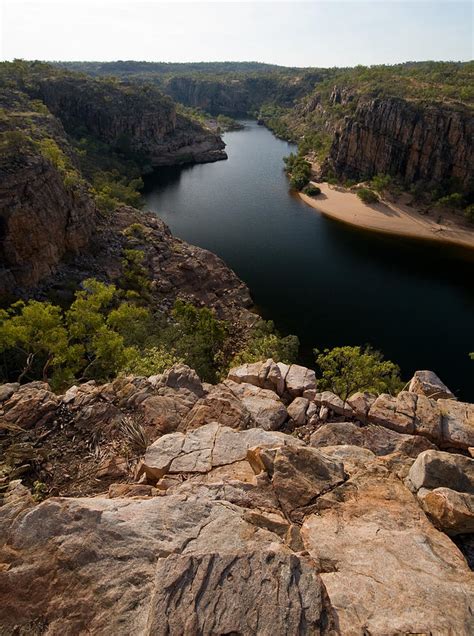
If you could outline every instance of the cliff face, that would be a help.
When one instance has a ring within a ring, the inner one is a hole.
[[[0,294],[13,291],[17,286],[30,287],[52,272],[60,260],[68,253],[76,253],[86,246],[94,230],[98,211],[81,185],[73,189],[65,187],[62,177],[51,163],[39,156],[18,155],[15,160],[0,161]]]
[[[85,78],[60,76],[47,79],[39,83],[39,95],[51,112],[59,118],[67,130],[76,134],[84,130],[98,139],[113,146],[120,144],[135,152],[147,155],[154,166],[188,162],[201,162],[225,159],[224,144],[219,136],[197,124],[177,114],[174,103],[153,86],[130,86],[112,81],[98,81]]]
[[[346,117],[340,129],[336,131],[328,160],[338,176],[349,178],[364,178],[379,173],[395,174],[409,184],[419,180],[438,183],[454,178],[467,190],[469,178],[472,178],[474,121],[468,110],[456,109],[446,106],[414,104],[400,99],[375,99],[360,102],[353,117]]]
[[[242,77],[230,80],[210,80],[183,76],[185,77],[173,77],[163,84],[163,90],[175,100],[188,106],[200,108],[208,112],[236,116],[247,114],[259,109],[265,103],[273,103],[282,106],[291,106],[296,98],[302,94],[307,88],[308,79],[289,81],[277,76]]]

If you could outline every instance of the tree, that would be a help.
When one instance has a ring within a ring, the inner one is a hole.
[[[31,300],[25,304],[22,300],[14,304],[8,309],[0,311],[0,351],[6,355],[11,355],[18,365],[18,381],[22,381],[25,377],[30,378],[39,376],[46,381],[51,370],[68,360],[70,354],[68,350],[68,337],[60,307],[47,303]]]
[[[344,401],[356,391],[367,391],[378,394],[383,392],[396,393],[402,389],[402,383],[399,375],[400,371],[398,366],[392,362],[384,360],[381,353],[367,346],[363,349],[359,346],[346,346],[326,349],[322,352],[315,350],[316,359],[321,375],[318,381],[318,387],[324,390],[330,390],[340,397]]]

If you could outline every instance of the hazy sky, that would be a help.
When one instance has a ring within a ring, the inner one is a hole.
[[[252,60],[295,66],[325,66],[388,63],[411,60],[468,60],[473,58],[473,5],[471,1],[417,2],[405,1],[389,2],[374,0],[370,2],[308,1],[205,2],[162,2],[158,0],[57,0],[0,0],[1,11],[0,54],[1,59],[84,60],[105,60],[128,59],[158,61]]]

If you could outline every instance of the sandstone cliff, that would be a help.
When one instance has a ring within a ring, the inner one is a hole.
[[[467,449],[474,444],[474,405],[458,403],[434,374],[421,371],[399,396],[356,394],[345,403],[329,392],[320,393],[313,370],[267,361],[235,368],[219,385],[203,384],[193,370],[180,364],[157,376],[119,378],[101,387],[89,382],[56,396],[45,383],[0,385],[0,441],[3,459],[0,470],[0,626],[6,634],[153,634],[332,635],[429,633],[471,635],[473,628],[474,577],[466,559],[472,558],[474,523],[474,462]]]
[[[334,140],[329,154],[328,163],[340,177],[357,179],[370,177],[378,173],[389,174],[399,177],[408,185],[419,180],[438,184],[454,179],[465,189],[472,187],[472,166],[474,159],[474,119],[471,112],[466,108],[443,105],[412,103],[403,99],[384,99],[360,100],[354,115],[347,117],[334,134]]]
[[[39,82],[39,95],[51,112],[60,119],[68,131],[78,134],[82,130],[113,146],[119,144],[128,146],[130,150],[147,156],[153,166],[166,165],[189,162],[203,162],[225,159],[224,144],[219,136],[186,118],[177,114],[175,104],[157,89],[151,86],[128,85],[110,80],[93,80],[76,76],[52,76]]]

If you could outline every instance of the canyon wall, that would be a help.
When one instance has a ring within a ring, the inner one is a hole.
[[[175,103],[153,86],[126,85],[115,81],[97,81],[79,77],[59,76],[40,81],[39,95],[51,112],[59,118],[68,131],[79,135],[83,131],[112,146],[120,145],[128,147],[132,151],[146,155],[154,166],[190,162],[203,162],[225,159],[224,144],[219,136],[198,124],[176,113]]]
[[[340,178],[361,178],[370,177],[378,173],[386,173],[402,178],[408,185],[419,180],[435,183],[441,183],[453,179],[467,190],[472,179],[474,119],[467,108],[415,103],[400,99],[386,99],[360,100],[353,117],[346,117],[343,123],[335,133],[329,156],[329,164]]]

